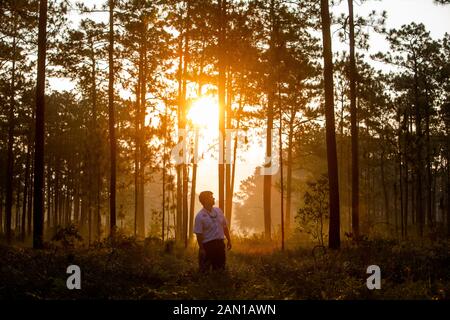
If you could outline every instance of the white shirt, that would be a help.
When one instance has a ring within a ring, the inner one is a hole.
[[[217,239],[224,239],[224,229],[227,225],[226,219],[221,209],[216,207],[213,207],[210,214],[204,207],[197,214],[195,218],[194,229],[194,233],[198,234],[202,234],[203,238],[202,244]]]

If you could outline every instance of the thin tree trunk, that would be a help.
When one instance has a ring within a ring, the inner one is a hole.
[[[161,238],[164,243],[165,237],[165,226],[166,204],[166,153],[166,149],[168,141],[167,138],[168,116],[168,107],[166,104],[165,109],[165,111],[164,120],[162,124],[163,132],[163,151],[162,178],[162,210],[161,233]]]
[[[140,162],[139,164],[140,134],[140,120],[139,122],[140,106],[141,101],[140,98],[140,93],[141,87],[140,85],[142,77],[142,57],[140,54],[139,60],[138,83],[136,87],[136,103],[135,126],[135,142],[134,165],[134,212],[134,236],[136,237],[138,236],[139,216],[139,186],[140,188],[139,175],[140,170],[139,168]]]
[[[284,190],[283,163],[283,159],[282,130],[282,112],[281,97],[280,88],[278,91],[278,98],[279,120],[279,152],[280,174],[280,207],[281,229],[281,250],[284,250],[285,246],[285,237],[284,214]]]
[[[277,19],[275,9],[275,1],[271,0],[270,5],[270,19],[271,27],[269,55],[270,55],[269,60],[270,67],[269,72],[269,86],[267,94],[267,117],[266,140],[266,156],[264,168],[265,169],[264,178],[263,200],[264,212],[264,234],[266,239],[271,239],[271,199],[272,175],[271,168],[273,164],[272,159],[272,145],[273,117],[274,119],[273,111],[275,92],[275,73],[273,69],[277,63],[275,56],[276,56],[276,36],[278,32]]]
[[[422,189],[422,140],[421,115],[419,103],[418,64],[415,56],[413,56],[414,64],[414,88],[415,110],[416,141],[417,145],[417,149],[416,178],[417,176],[416,197],[417,204],[416,211],[416,218],[418,226],[418,232],[420,237],[423,237],[424,217],[422,195],[423,190]]]
[[[289,121],[289,125],[287,155],[287,160],[286,195],[286,227],[285,225],[286,234],[289,235],[291,227],[291,213],[292,191],[292,176],[293,156],[292,152],[293,148],[294,123],[295,117],[295,113],[292,108]]]
[[[113,14],[114,10],[114,0],[110,0],[109,17],[109,74],[108,97],[109,130],[110,146],[110,158],[111,163],[110,172],[110,235],[114,237],[116,229],[116,147],[115,126],[114,93],[114,63],[113,59],[114,43],[114,18]]]
[[[381,179],[383,192],[384,200],[384,207],[386,223],[388,223],[389,225],[390,220],[389,209],[390,211],[389,200],[387,185],[385,173],[385,167],[384,150],[382,151],[381,160],[380,170],[381,172]]]
[[[51,187],[51,164],[50,161],[47,165],[46,180],[47,186],[47,230],[50,230],[51,226],[51,219],[52,205],[51,192],[52,194]]]
[[[3,234],[4,230],[4,221],[3,214],[4,212],[3,207],[4,191],[2,187],[0,185],[0,234]]]
[[[231,155],[231,151],[232,137],[227,135],[226,137],[225,144],[226,148],[225,153],[226,154],[225,159],[225,195],[226,199],[225,204],[225,216],[228,222],[231,220],[231,215],[233,196],[231,192]],[[227,92],[226,115],[226,129],[231,129],[232,115],[232,101],[233,97],[232,84],[232,73],[231,68],[232,67],[228,66],[227,87]]]
[[[12,221],[13,190],[14,162],[13,144],[14,145],[15,116],[14,114],[15,106],[15,93],[16,71],[16,62],[15,58],[16,54],[17,23],[17,14],[15,14],[14,21],[12,52],[13,59],[12,64],[10,92],[10,104],[8,120],[7,161],[6,180],[6,206],[5,210],[6,218],[6,238],[8,245],[11,241],[12,235],[11,227]]]
[[[175,236],[175,240],[180,243],[183,239],[182,234],[183,194],[183,173],[184,161],[176,165],[176,174],[177,186],[176,191],[177,195],[176,200],[176,219],[174,222]],[[179,55],[178,78],[178,108],[177,112],[178,130],[178,144],[184,143],[183,138],[180,131],[183,130],[183,103],[182,99],[183,95],[182,89],[183,89],[182,81],[183,77],[183,36],[184,38],[183,31],[179,36]],[[184,160],[184,149],[182,157]]]
[[[225,213],[225,196],[224,165],[225,124],[225,120],[226,77],[226,69],[224,53],[225,55],[225,36],[226,4],[226,0],[218,0],[219,29],[218,30],[218,88],[219,110],[219,129],[220,133],[219,144],[219,162],[218,166],[219,192],[219,208]]]
[[[189,51],[190,49],[189,44],[190,38],[190,2],[186,0],[186,11],[187,15],[185,20],[186,24],[184,48],[183,74],[182,83],[182,121],[183,129],[186,129],[187,98],[187,80],[188,68],[190,61]],[[188,227],[189,223],[188,220],[189,216],[188,195],[189,174],[188,171],[188,163],[184,162],[182,168],[183,172],[182,187],[182,240],[186,248],[188,244]],[[186,133],[185,142],[188,145],[188,138]],[[187,155],[184,155],[184,160],[185,158],[187,162]]]
[[[233,152],[232,168],[231,175],[231,179],[230,192],[233,196],[234,192],[235,179],[236,167],[237,149],[238,143],[238,134],[236,134],[234,139]],[[239,101],[239,105],[236,117],[237,122],[236,127],[237,132],[239,132],[240,126],[241,114],[243,106],[243,103],[242,94],[241,92]],[[230,216],[228,221],[228,226],[229,230],[231,230],[232,222],[233,205],[233,201],[231,201],[230,204]]]
[[[26,222],[27,210],[26,212],[27,206],[28,194],[30,169],[31,147],[31,143],[29,143],[27,147],[26,164],[25,169],[24,184],[23,195],[22,214],[21,235],[22,241],[24,241],[26,236]]]
[[[356,96],[357,93],[356,88],[356,80],[357,74],[355,56],[355,40],[354,23],[353,4],[353,0],[348,0],[349,16],[350,40],[350,102],[352,146],[352,231],[355,239],[359,239],[359,169],[358,146],[358,130],[357,119]]]
[[[140,93],[140,108],[138,113],[139,119],[139,159],[138,174],[139,178],[138,181],[139,185],[138,190],[138,236],[145,238],[145,166],[144,161],[145,145],[142,138],[145,134],[143,130],[145,126],[146,92],[146,84],[147,80],[146,76],[147,72],[147,50],[145,42],[145,39],[143,39],[142,44],[142,65],[141,80],[140,84],[141,88]]]
[[[194,219],[195,211],[194,213],[195,207],[196,190],[197,174],[197,162],[196,158],[193,162],[193,168],[192,177],[191,190],[190,205],[189,226],[189,239],[191,239],[193,235],[193,227]],[[196,132],[195,139],[195,145],[194,148],[196,148],[195,146],[198,145],[198,136]]]

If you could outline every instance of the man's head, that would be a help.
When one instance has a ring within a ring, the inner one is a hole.
[[[200,193],[199,198],[200,203],[206,208],[208,209],[212,208],[215,202],[215,199],[213,195],[213,192],[209,191],[204,191]]]

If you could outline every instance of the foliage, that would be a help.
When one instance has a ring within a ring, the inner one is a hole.
[[[315,181],[311,181],[307,182],[308,189],[304,194],[304,206],[299,209],[295,218],[297,222],[297,227],[300,232],[304,232],[308,234],[323,247],[325,239],[326,231],[324,227],[328,218],[328,214],[329,210],[328,205],[329,198],[328,185],[328,179],[324,174],[322,177]]]
[[[56,232],[52,239],[52,241],[54,241],[61,244],[64,249],[73,248],[78,244],[82,242],[84,240],[83,239],[79,232],[78,227],[74,224],[69,224],[68,226],[64,227],[57,226]]]
[[[276,248],[275,244],[269,245],[262,240],[235,240],[233,249],[227,256],[227,272],[219,274],[198,272],[197,259],[197,250],[185,250],[175,245],[169,252],[159,243],[144,243],[132,238],[121,238],[113,245],[105,242],[100,246],[87,249],[79,248],[69,254],[62,251],[34,250],[23,248],[0,246],[0,298],[19,299],[236,299],[330,299],[334,300],[359,299],[449,299],[450,271],[447,267],[450,262],[449,242],[430,243],[389,241],[376,239],[366,240],[357,246],[344,242],[341,251],[313,251],[311,246],[292,247],[283,252]],[[66,290],[66,267],[71,264],[79,265],[82,271],[82,290]],[[379,265],[382,271],[382,290],[369,291],[366,286],[366,268],[372,264]]]

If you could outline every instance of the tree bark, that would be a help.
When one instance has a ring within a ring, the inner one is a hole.
[[[351,131],[352,139],[351,137],[352,149],[352,230],[354,239],[359,239],[359,167],[358,144],[358,128],[357,119],[356,96],[357,93],[356,88],[356,82],[357,74],[355,56],[355,40],[354,23],[353,0],[348,0],[349,16],[350,40],[350,102],[351,124]]]
[[[340,218],[339,195],[338,170],[335,130],[334,108],[333,77],[332,45],[330,27],[331,23],[328,0],[321,0],[321,17],[322,23],[323,45],[324,71],[325,99],[326,140],[327,146],[327,154],[329,189],[330,218],[329,229],[329,248],[334,249],[340,248]]]
[[[44,212],[44,150],[45,128],[45,74],[46,52],[46,42],[47,4],[47,0],[40,0],[39,11],[38,53],[37,81],[36,94],[36,115],[35,152],[34,185],[34,213],[33,220],[34,224],[33,235],[33,248],[38,249],[43,248],[43,234]]]
[[[12,233],[12,210],[13,196],[14,158],[13,148],[14,142],[15,118],[14,114],[15,106],[16,60],[15,60],[17,41],[17,14],[15,14],[14,20],[13,41],[12,56],[13,54],[10,90],[10,104],[8,120],[8,131],[7,154],[6,186],[6,205],[5,209],[6,221],[6,239],[8,244],[11,243]]]
[[[224,53],[225,47],[225,31],[226,9],[226,0],[218,0],[218,13],[219,17],[218,40],[218,88],[219,110],[219,131],[220,135],[219,142],[219,162],[218,166],[219,192],[219,208],[225,213],[225,193],[224,168],[224,163],[225,133],[225,114],[226,82],[226,69]]]
[[[116,148],[115,125],[114,95],[114,63],[113,59],[114,43],[114,14],[113,16],[114,8],[114,0],[109,0],[109,53],[108,51],[109,59],[109,73],[108,96],[109,131],[110,145],[110,221],[110,236],[114,237],[116,229]]]

